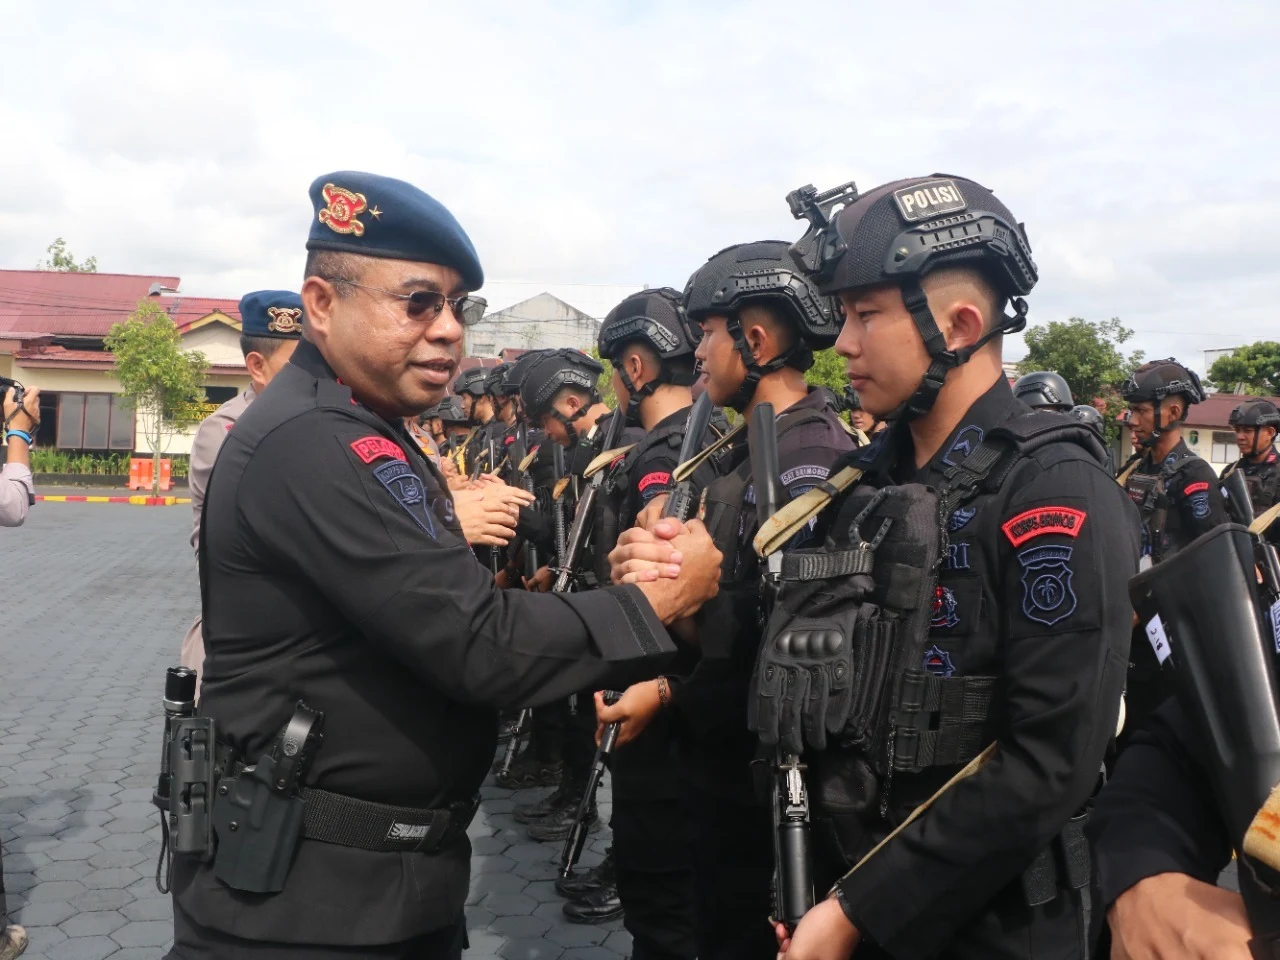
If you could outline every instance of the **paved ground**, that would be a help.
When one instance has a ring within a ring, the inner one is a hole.
[[[158,814],[150,804],[157,768],[159,703],[164,668],[171,665],[199,599],[188,541],[191,514],[183,507],[148,508],[123,505],[50,503],[37,506],[24,528],[0,531],[6,576],[2,586],[4,662],[0,665],[0,834],[11,913],[31,932],[32,944],[26,956],[54,960],[153,960],[163,955],[172,936],[170,902],[155,890],[154,873],[159,844]],[[468,910],[472,947],[467,957],[512,960],[615,960],[629,951],[629,937],[619,926],[583,927],[565,923],[551,881],[558,849],[530,843],[508,814],[516,802],[532,799],[487,785],[482,812],[471,829],[476,851]],[[594,838],[585,864],[597,862],[607,840],[603,833]]]

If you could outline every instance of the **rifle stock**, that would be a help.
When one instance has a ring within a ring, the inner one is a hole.
[[[619,731],[619,723],[613,723],[606,726],[597,749],[585,791],[579,805],[575,820],[562,852],[560,876],[565,879],[571,876],[584,848],[589,828],[587,819],[606,766],[606,762],[615,745]],[[619,691],[605,691],[603,695],[606,703],[613,706],[623,696]]]
[[[553,592],[566,592],[571,588],[574,572],[590,535],[595,503],[607,472],[601,469],[591,477],[586,489],[578,500],[564,553],[558,558],[560,565],[553,588]],[[623,419],[622,414],[615,413],[611,418],[601,450],[612,450],[620,433]]]

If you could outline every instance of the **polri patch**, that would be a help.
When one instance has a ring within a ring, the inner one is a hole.
[[[1072,572],[1069,566],[1073,551],[1072,547],[1056,545],[1028,548],[1017,555],[1023,567],[1022,585],[1024,589],[1023,612],[1028,619],[1051,627],[1072,614],[1077,606],[1077,598],[1071,586]]]
[[[894,191],[893,198],[903,219],[908,222],[917,222],[946,214],[964,211],[967,207],[967,203],[955,181],[950,179],[936,179],[913,185]]]
[[[954,663],[949,653],[934,644],[924,653],[922,664],[922,669],[928,673],[945,678],[949,678],[954,675],[955,671]]]
[[[369,464],[380,458],[386,457],[402,461],[406,461],[406,456],[403,450],[391,440],[381,436],[373,435],[353,441],[350,447],[365,464]]]
[[[1087,515],[1084,511],[1063,506],[1046,506],[1031,509],[1012,518],[1003,524],[1001,528],[1012,545],[1016,548],[1030,540],[1040,536],[1054,534],[1068,536],[1074,538],[1079,536]]]
[[[948,544],[948,551],[944,563],[944,569],[955,571],[971,569],[969,554],[970,542],[957,542]]]
[[[1192,494],[1189,501],[1194,519],[1199,520],[1205,519],[1210,513],[1210,505],[1207,493],[1201,493]]]
[[[436,537],[435,525],[430,507],[427,503],[425,485],[422,479],[414,473],[407,463],[400,460],[393,460],[374,469],[374,475],[424,532],[433,538]]]
[[[957,466],[971,455],[974,450],[983,441],[984,431],[976,425],[970,424],[962,429],[957,435],[946,455],[942,458],[942,462],[950,466]]]
[[[960,508],[954,511],[948,521],[948,531],[955,532],[961,529],[969,523],[976,514],[978,508],[972,507]]]

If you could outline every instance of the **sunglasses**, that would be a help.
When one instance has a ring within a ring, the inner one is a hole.
[[[437,291],[420,290],[406,294],[363,284],[343,278],[329,278],[331,282],[343,284],[378,293],[402,301],[408,318],[415,321],[432,321],[441,315],[446,302],[457,320],[464,326],[474,325],[482,318],[487,307],[487,301],[482,297],[467,295],[451,298]]]

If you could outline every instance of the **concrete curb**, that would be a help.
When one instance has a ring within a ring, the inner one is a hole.
[[[171,496],[161,497],[139,496],[102,496],[80,495],[35,495],[36,502],[116,503],[151,506],[166,506],[190,504],[192,498],[183,498]]]

